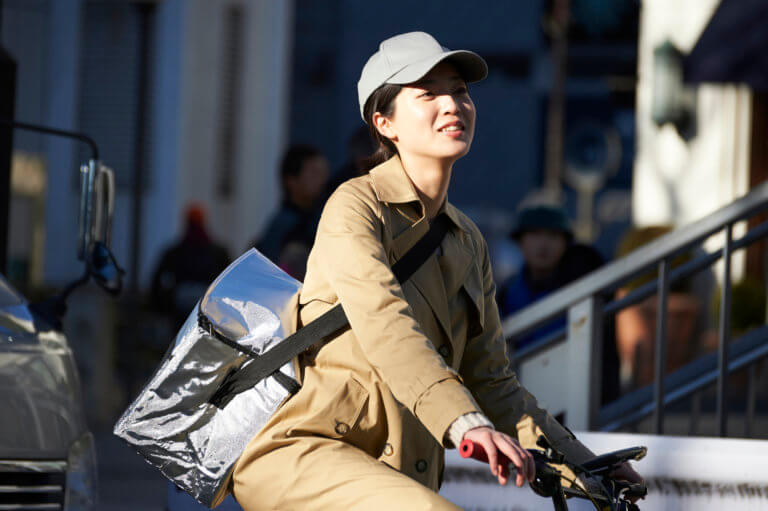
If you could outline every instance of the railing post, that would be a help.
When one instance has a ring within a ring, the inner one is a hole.
[[[747,404],[745,420],[745,438],[752,438],[754,431],[754,422],[756,398],[756,363],[752,363],[748,369],[747,398]]]
[[[653,424],[654,422],[654,433],[658,435],[663,434],[664,381],[666,374],[666,337],[667,307],[669,288],[669,262],[664,258],[659,264],[658,282],[657,291],[657,306],[656,329],[654,380],[654,399],[655,403]]]
[[[720,327],[718,347],[718,369],[717,392],[717,414],[718,436],[725,437],[727,433],[726,388],[728,373],[728,345],[730,338],[731,294],[731,264],[732,242],[732,224],[728,223],[725,228],[725,240],[723,248],[723,265],[724,269],[720,311]]]
[[[702,397],[701,392],[697,392],[692,395],[691,400],[691,409],[688,436],[696,436],[697,427],[700,421],[701,411],[701,405]]]
[[[569,427],[573,429],[589,430],[596,429],[601,396],[602,370],[603,318],[603,300],[598,296],[591,296],[571,306],[568,311],[567,373],[569,376],[564,390],[568,398],[568,407],[566,411],[566,419]]]

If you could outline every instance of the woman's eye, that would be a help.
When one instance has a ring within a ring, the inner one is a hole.
[[[423,93],[418,96],[420,97],[429,98],[434,96],[434,94],[430,91],[424,91]]]

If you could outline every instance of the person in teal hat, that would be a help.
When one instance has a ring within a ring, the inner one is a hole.
[[[502,318],[513,314],[602,265],[604,261],[601,255],[591,247],[573,242],[573,235],[569,220],[561,207],[549,205],[526,206],[519,212],[516,224],[509,236],[518,244],[523,255],[524,263],[521,269],[499,293],[499,302]],[[513,350],[520,350],[537,340],[542,339],[565,327],[566,323],[565,316],[560,318],[514,340]]]

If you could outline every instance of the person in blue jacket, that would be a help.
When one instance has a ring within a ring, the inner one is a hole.
[[[604,261],[599,252],[590,246],[574,242],[570,224],[562,208],[549,205],[526,206],[519,212],[516,224],[510,236],[518,245],[523,255],[524,263],[521,269],[499,292],[499,301],[502,317],[508,316],[521,310],[580,277],[602,265]],[[566,318],[563,316],[540,327],[532,332],[514,340],[514,346],[509,347],[515,350],[519,350],[566,327]]]
[[[312,146],[298,144],[290,147],[285,153],[281,162],[280,177],[283,194],[282,204],[270,219],[261,236],[252,242],[253,246],[285,271],[295,278],[303,281],[309,250],[313,244],[329,176],[328,161],[320,151]]]

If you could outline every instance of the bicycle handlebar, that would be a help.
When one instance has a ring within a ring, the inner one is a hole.
[[[637,461],[645,457],[648,448],[642,447],[634,447],[603,454],[585,462],[581,466],[585,469],[594,473],[602,473],[625,461],[632,460]]]
[[[647,448],[643,447],[635,447],[604,454],[596,457],[580,465],[571,464],[564,460],[561,454],[548,447],[544,452],[534,449],[528,449],[534,459],[536,466],[536,483],[544,481],[548,488],[542,493],[540,484],[537,492],[543,496],[551,496],[555,498],[554,493],[565,490],[559,484],[561,473],[548,465],[550,463],[559,464],[564,463],[579,473],[585,473],[591,476],[598,475],[605,476],[611,469],[628,460],[638,460],[646,456]],[[613,498],[643,498],[647,493],[646,485],[612,480],[611,487],[614,494]],[[488,457],[482,445],[473,442],[468,439],[464,439],[459,446],[459,453],[464,458],[471,458],[488,464]],[[596,496],[585,493],[580,490],[568,489],[567,493],[573,496],[610,502],[611,495],[602,495]],[[503,475],[508,476],[511,461],[502,451],[497,451],[497,461],[502,467]],[[632,504],[627,504],[627,509],[638,509]],[[557,488],[552,487],[547,481],[551,482],[556,481]],[[546,446],[546,440],[542,440]]]

